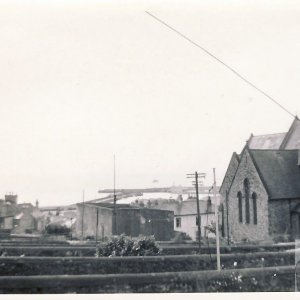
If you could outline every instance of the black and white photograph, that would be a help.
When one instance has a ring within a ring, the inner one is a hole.
[[[152,0],[0,0],[0,295],[76,294],[134,296],[142,297],[183,294],[200,297],[234,293],[240,297],[286,291],[291,298],[300,291],[300,2],[289,0],[211,0]]]

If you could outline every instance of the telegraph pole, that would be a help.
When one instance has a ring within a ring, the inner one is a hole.
[[[228,246],[230,245],[230,241],[229,230],[229,220],[228,205],[228,192],[226,189],[226,199],[225,197],[226,205],[226,209],[227,225],[227,242]]]
[[[192,178],[196,180],[192,182],[195,184],[196,192],[197,213],[197,215],[198,223],[197,221],[198,230],[198,250],[200,255],[201,253],[201,218],[200,214],[199,197],[199,196],[198,177],[205,178],[206,173],[198,173],[196,170],[194,174],[187,174],[187,178]]]
[[[81,227],[82,231],[82,237],[81,237],[83,241],[84,229],[84,204],[85,196],[85,192],[83,189],[82,198],[82,229]]]
[[[115,181],[116,177],[115,172],[116,174],[115,169],[115,155],[113,156],[114,162],[113,161],[114,173],[114,179],[113,177],[114,181],[113,194],[114,201],[113,216],[113,235],[116,235],[117,233],[117,225],[116,208],[116,200],[117,200],[115,188]]]
[[[98,232],[99,220],[99,211],[97,206],[96,215],[96,235],[95,240],[97,245],[98,236]]]
[[[215,168],[213,168],[213,175],[214,179],[213,190],[215,206],[215,214],[216,232],[216,243],[217,261],[217,270],[219,271],[221,270],[220,257],[220,249],[219,232],[219,226],[218,209],[217,197],[216,194],[217,194],[216,189],[216,183]]]

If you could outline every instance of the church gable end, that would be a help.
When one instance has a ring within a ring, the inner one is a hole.
[[[231,159],[229,164],[225,175],[220,189],[220,193],[224,199],[226,196],[226,191],[230,190],[229,189],[235,174],[239,164],[239,159],[238,155],[234,152],[232,155]]]
[[[266,190],[251,156],[249,149],[245,148],[242,154],[240,162],[230,188],[228,196],[228,215],[229,231],[232,238],[237,241],[248,240],[265,240],[269,239],[269,234],[268,230],[269,226],[268,215],[268,194]]]

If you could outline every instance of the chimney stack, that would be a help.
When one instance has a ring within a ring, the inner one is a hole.
[[[10,195],[5,195],[5,202],[8,202],[13,205],[17,205],[17,200],[18,196],[17,195],[9,194]]]

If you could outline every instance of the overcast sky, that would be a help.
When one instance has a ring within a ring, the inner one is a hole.
[[[81,201],[84,188],[87,200],[96,197],[98,188],[113,188],[113,154],[116,154],[117,188],[154,186],[153,179],[160,181],[156,186],[189,185],[185,174],[196,170],[207,173],[206,185],[212,184],[212,169],[216,167],[217,185],[221,183],[233,150],[240,152],[251,133],[256,134],[286,132],[294,119],[206,54],[147,15],[145,11],[149,11],[209,50],[279,101],[294,114],[300,114],[300,4],[295,1],[226,1],[226,5],[219,1],[59,1],[0,1],[0,135],[1,139],[0,162],[0,197],[9,192],[18,193],[20,202],[34,202],[38,198],[41,205],[67,204]]]

